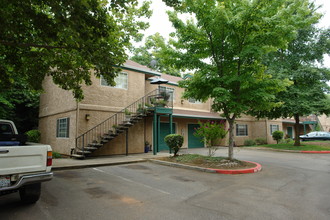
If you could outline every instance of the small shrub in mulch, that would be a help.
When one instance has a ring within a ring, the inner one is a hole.
[[[197,166],[205,168],[218,169],[226,169],[230,170],[239,169],[246,169],[251,168],[256,166],[255,164],[244,161],[236,160],[237,159],[231,160],[230,160],[226,157],[216,157],[204,156],[196,154],[185,154],[183,155],[179,155],[175,157],[168,157],[158,158],[156,159],[160,160],[176,163],[184,164],[193,166]]]

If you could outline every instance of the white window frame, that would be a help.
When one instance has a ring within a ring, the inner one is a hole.
[[[171,97],[174,102],[175,94],[175,89],[170,87],[160,86],[159,85],[160,91],[164,91],[169,92],[170,95],[169,100],[171,100]]]
[[[66,118],[59,118],[57,119],[56,128],[56,137],[59,138],[69,138],[70,124],[70,118],[68,117],[64,117]]]
[[[248,136],[248,125],[246,124],[236,124],[236,136]]]
[[[203,103],[199,100],[194,99],[196,98],[189,98],[188,101],[189,103],[196,104],[201,104]]]
[[[105,86],[114,88],[125,89],[127,90],[128,88],[128,73],[126,72],[120,72],[114,79],[114,81],[116,85],[114,86],[109,85],[103,77],[101,74],[100,80],[100,84],[101,86]],[[125,79],[122,79],[120,78],[124,76],[125,74]],[[125,81],[123,84],[121,80]]]
[[[279,131],[279,125],[277,125],[271,124],[270,127],[270,133],[272,136],[273,132],[278,131]]]

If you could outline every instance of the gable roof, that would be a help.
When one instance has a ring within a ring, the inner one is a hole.
[[[177,86],[179,81],[183,80],[183,78],[166,74],[157,72],[146,66],[140,64],[131,60],[127,60],[121,68],[124,69],[131,70],[147,74],[151,74],[150,75],[163,78],[169,81],[169,84]],[[153,80],[151,79],[150,79],[148,80]]]
[[[123,69],[125,69],[130,70],[147,74],[155,76],[161,76],[161,73],[155,71],[148,67],[135,62],[130,60],[128,60],[120,67]]]

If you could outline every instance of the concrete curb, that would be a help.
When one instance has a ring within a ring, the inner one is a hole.
[[[235,170],[217,169],[205,168],[196,166],[192,166],[183,164],[176,163],[165,161],[154,159],[149,159],[148,161],[159,164],[173,167],[184,168],[194,170],[211,173],[231,174],[243,174],[260,172],[262,170],[262,166],[259,164],[255,162],[245,161],[251,163],[256,164],[256,167],[247,169]]]
[[[148,160],[146,159],[138,159],[136,160],[127,161],[113,162],[97,163],[91,164],[87,164],[71,165],[53,166],[52,169],[52,171],[64,170],[73,169],[89,168],[94,167],[107,166],[111,166],[127,164],[143,162],[145,162]]]

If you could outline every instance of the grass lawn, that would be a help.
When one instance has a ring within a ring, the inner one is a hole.
[[[293,146],[293,143],[287,143],[274,144],[264,145],[260,145],[261,147],[265,147],[269,148],[287,150],[291,150],[310,151],[330,151],[330,141],[310,141],[308,142],[301,142],[301,146]]]

